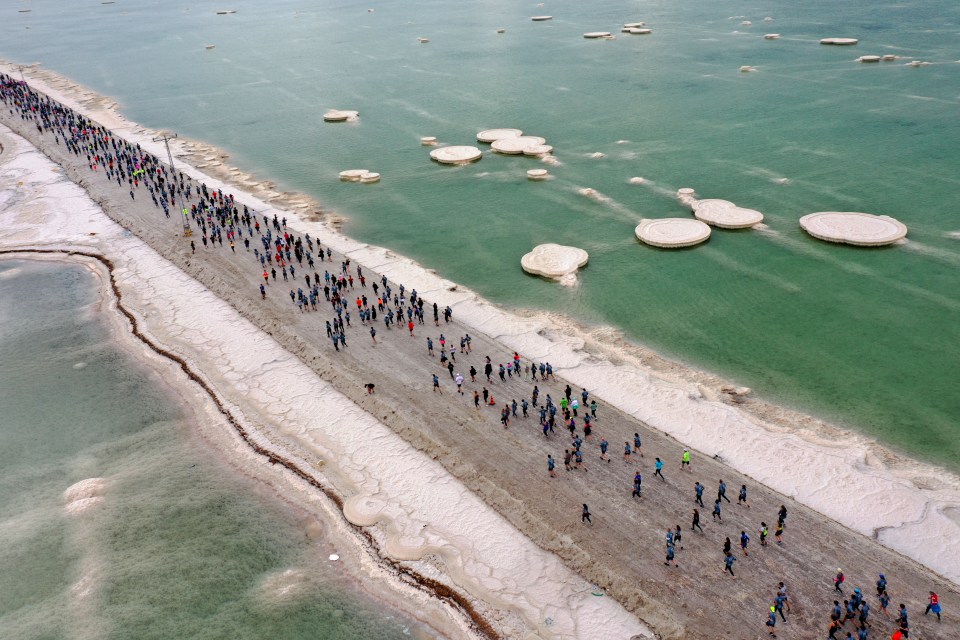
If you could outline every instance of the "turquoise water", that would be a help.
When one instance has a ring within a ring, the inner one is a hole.
[[[183,414],[136,363],[111,343],[107,326],[89,311],[98,297],[90,274],[78,266],[0,260],[0,452],[0,637],[21,639],[94,638],[124,639],[168,638],[319,638],[400,639],[412,624],[388,608],[354,592],[335,564],[326,562],[322,542],[310,543],[296,517],[257,495],[255,484],[234,475],[197,443]],[[81,479],[104,477],[108,482],[102,506],[73,517],[64,513],[63,491]],[[269,577],[290,568],[307,571],[288,598],[270,597]],[[91,570],[97,577],[93,596],[82,605],[71,594],[71,587]],[[2,277],[13,268],[22,270],[15,278]]]
[[[235,162],[288,188],[308,192],[350,218],[345,231],[358,239],[389,246],[507,306],[561,311],[583,322],[613,324],[641,343],[754,388],[765,397],[864,431],[914,455],[958,468],[960,397],[953,389],[960,373],[960,290],[958,280],[960,223],[952,206],[960,186],[959,53],[960,4],[943,0],[859,3],[766,1],[748,5],[662,2],[550,3],[394,1],[364,4],[233,1],[234,16],[215,16],[213,7],[181,3],[124,3],[102,6],[53,1],[20,16],[0,47],[0,54],[19,61],[38,61],[121,101],[129,118],[213,143],[230,151]],[[632,231],[641,217],[688,216],[671,194],[686,186],[766,213],[769,232],[715,232],[708,244],[687,251],[663,252],[637,244]],[[556,180],[535,185],[524,178],[536,160],[490,156],[469,167],[451,168],[432,164],[417,138],[432,134],[445,143],[472,144],[478,129],[512,126],[549,139],[563,165],[550,169]],[[796,223],[802,214],[823,210],[858,210],[895,216],[911,227],[909,245],[878,250],[829,245],[806,237]],[[592,257],[576,288],[566,289],[521,273],[518,259],[535,244],[550,241],[584,247]],[[385,180],[376,186],[339,183],[336,172],[357,166],[380,172]],[[331,107],[360,110],[356,124],[325,125],[319,115]],[[655,31],[649,36],[619,35],[619,24],[644,19]],[[867,65],[852,62],[862,54],[906,55],[898,62]],[[825,36],[858,36],[857,47],[819,46]],[[613,42],[583,40],[583,31],[617,31]],[[589,186],[611,198],[602,204],[576,194]],[[937,63],[917,70],[903,65],[913,58]],[[630,176],[645,176],[653,185],[629,185]],[[554,14],[551,22],[532,23],[530,15]],[[762,40],[765,32],[780,32],[782,40]],[[738,73],[746,63],[760,72]]]

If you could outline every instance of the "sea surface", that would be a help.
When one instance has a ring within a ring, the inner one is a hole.
[[[220,638],[405,639],[416,624],[358,592],[337,563],[327,561],[329,542],[308,539],[301,517],[282,508],[251,481],[237,475],[199,443],[188,416],[149,371],[116,345],[103,316],[94,277],[80,265],[0,260],[0,457],[0,639],[125,639]],[[104,478],[102,502],[84,513],[66,513],[63,491],[88,478]]]
[[[960,223],[955,206],[960,185],[960,3],[946,0],[695,2],[653,1],[453,2],[440,0],[348,2],[160,2],[48,0],[5,4],[0,56],[20,62],[38,62],[120,101],[129,119],[215,144],[232,153],[231,161],[287,189],[308,192],[348,219],[346,234],[390,247],[508,307],[560,312],[584,324],[609,324],[666,355],[753,387],[761,397],[857,429],[915,457],[960,469],[960,286]],[[640,219],[691,215],[673,196],[680,186],[765,212],[766,231],[715,231],[707,245],[667,252],[638,244],[632,232]],[[536,159],[486,155],[477,164],[456,168],[433,164],[418,137],[436,135],[443,144],[474,144],[477,130],[511,126],[547,138],[560,162],[548,183],[527,182],[525,170],[542,166]],[[806,237],[796,222],[805,213],[833,210],[893,215],[911,228],[908,244],[878,250],[832,245]],[[522,255],[543,241],[580,246],[591,255],[574,289],[529,276],[518,267]],[[384,174],[377,185],[340,183],[338,171],[361,167]],[[357,123],[324,124],[321,115],[329,107],[360,110]],[[618,33],[622,22],[646,21],[654,32],[644,37]],[[822,47],[817,40],[830,36],[860,38],[856,47]],[[860,64],[854,58],[867,54],[903,56],[894,62]],[[585,40],[584,31],[614,31],[614,41]],[[586,186],[604,194],[599,202],[577,193]],[[916,69],[904,65],[915,58],[933,63]],[[530,16],[545,14],[554,20],[532,23]],[[627,183],[634,175],[647,179],[645,186]]]

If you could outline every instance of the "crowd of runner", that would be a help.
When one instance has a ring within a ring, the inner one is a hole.
[[[415,337],[416,327],[432,324],[434,330],[447,328],[454,314],[451,307],[428,302],[415,290],[368,272],[347,257],[337,257],[316,239],[289,228],[285,217],[261,215],[235,200],[234,196],[197,181],[82,115],[9,76],[0,74],[0,95],[10,114],[33,124],[39,133],[86,162],[90,172],[126,191],[132,200],[147,196],[162,216],[175,217],[199,233],[188,245],[195,254],[198,240],[206,250],[230,250],[259,276],[259,296],[289,296],[293,313],[326,313],[325,331],[334,352],[348,348],[348,334],[367,333],[376,345],[379,328]],[[517,423],[533,425],[553,442],[567,472],[588,471],[589,456],[610,465],[609,441],[597,432],[599,404],[586,388],[575,393],[569,384],[558,390],[554,367],[548,362],[526,361],[516,352],[469,363],[464,358],[472,353],[472,337],[467,333],[449,338],[438,330],[425,336],[424,358],[435,358],[460,395],[479,411],[492,406],[502,429]],[[906,605],[900,604],[891,619],[887,578],[881,573],[876,582],[876,609],[889,623],[881,624],[870,614],[873,608],[858,586],[847,598],[843,589],[846,578],[839,568],[833,579],[834,593],[839,593],[830,612],[824,612],[828,638],[872,639],[873,629],[892,628],[893,638],[909,638],[910,626]],[[642,501],[645,481],[640,466],[645,456],[639,431],[623,443],[624,493]],[[773,638],[779,621],[786,624],[791,605],[784,580],[771,590],[765,626]],[[679,524],[665,531],[665,566],[679,568],[678,553],[683,550],[683,529]],[[704,532],[700,511],[705,487],[698,479],[691,483],[691,531],[695,539]],[[731,504],[724,479],[718,479],[711,523],[723,527],[724,503]],[[731,539],[726,537],[717,570],[736,579]],[[775,516],[775,546],[783,546],[788,509],[782,504]],[[694,477],[690,450],[684,450],[678,465],[683,485]],[[770,529],[762,515],[757,517],[755,531],[761,548],[767,548]],[[743,528],[737,539],[744,564],[748,561],[751,535]],[[941,621],[939,595],[930,591],[924,616],[932,612]],[[664,460],[653,455],[652,474],[665,486]],[[595,516],[587,504],[581,504],[581,523],[592,526]],[[739,487],[737,508],[749,509],[747,485]],[[546,455],[547,477],[557,478],[555,455]],[[444,393],[440,375],[433,373],[430,380],[433,393]],[[492,389],[504,391],[498,401]],[[688,543],[690,553],[701,545]],[[472,389],[464,393],[467,376]],[[369,394],[374,391],[373,383],[365,385]]]

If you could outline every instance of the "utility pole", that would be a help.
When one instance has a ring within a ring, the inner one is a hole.
[[[176,133],[171,135],[163,134],[152,139],[155,142],[162,140],[164,142],[167,153],[171,173],[169,179],[176,185],[175,175],[176,171],[174,165],[171,151],[169,145],[169,140],[178,137]],[[187,237],[191,236],[191,228],[189,222],[189,213],[184,203],[180,189],[174,189],[177,197],[181,212],[181,216],[183,227],[184,236]]]
[[[26,67],[23,65],[17,65],[16,67],[20,74],[21,78],[21,83],[26,84],[24,79],[23,70]]]

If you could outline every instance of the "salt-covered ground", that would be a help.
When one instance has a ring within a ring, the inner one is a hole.
[[[571,330],[564,322],[541,318],[517,318],[411,262],[384,249],[357,243],[304,216],[294,216],[226,184],[225,188],[261,213],[285,215],[299,231],[305,231],[365,266],[454,308],[457,320],[468,329],[498,340],[504,350],[517,350],[526,359],[549,360],[571,384],[585,386],[606,405],[612,405],[693,448],[703,481],[721,474],[731,487],[741,477],[729,468],[704,459],[716,455],[745,475],[753,491],[759,481],[784,495],[763,492],[761,499],[771,505],[790,501],[792,515],[799,509],[787,496],[957,581],[960,577],[957,549],[960,544],[960,481],[941,469],[902,459],[869,440],[759,403],[737,407],[723,401],[716,385],[697,384],[710,378],[658,360],[655,355],[623,342],[612,332],[599,330],[590,335]],[[923,575],[914,566],[825,520],[801,511],[789,529],[805,539],[791,541],[797,554],[782,577],[801,582],[800,590],[820,583],[840,562],[851,575],[851,563],[862,564],[857,583],[867,587],[872,572],[896,565],[903,581],[914,585],[909,593],[922,600],[924,586],[937,578]],[[673,602],[682,601],[681,590],[713,589],[713,576],[705,580],[684,571],[680,578],[668,578],[648,562],[641,570],[654,583],[637,586],[644,597],[658,594]],[[97,112],[92,116],[157,153],[148,133],[113,114]],[[586,547],[561,548],[557,549],[566,562],[595,580],[603,561],[580,554]],[[483,496],[525,531],[538,530],[538,525],[512,513],[516,492],[503,497],[492,489]],[[427,534],[410,538],[388,534],[394,549],[402,552],[436,544]],[[367,521],[381,506],[362,497],[347,503],[355,508],[354,517]],[[613,591],[649,620],[656,601],[644,603],[622,597],[626,590],[612,578]],[[527,503],[516,513],[555,516],[551,503]],[[593,486],[553,489],[553,500],[592,490]],[[48,90],[50,95],[76,108],[82,107],[66,90]],[[586,543],[574,527],[558,532],[576,544]],[[352,369],[356,338],[341,363],[345,371]],[[457,474],[476,490],[483,483],[456,467]],[[442,429],[425,423],[422,430],[434,438],[446,437]],[[662,535],[639,529],[635,540],[661,540]],[[700,612],[663,611],[664,618],[704,615]],[[629,576],[631,558],[611,562]],[[552,549],[555,539],[544,534],[537,543]],[[628,481],[614,479],[612,493],[618,494]],[[468,425],[459,414],[452,414],[450,424]],[[404,437],[429,450],[417,436],[404,432]],[[188,171],[214,187],[222,182]],[[701,561],[690,555],[686,566],[700,568]],[[656,630],[670,629],[666,620],[659,619]],[[396,417],[384,415],[396,431]],[[611,436],[612,452],[618,451],[617,439]],[[371,347],[362,347],[363,358],[371,354]],[[751,516],[743,526],[756,527]],[[442,448],[435,454],[448,461]],[[635,514],[618,514],[628,521]],[[642,365],[657,362],[655,370]],[[15,236],[29,231],[13,229]],[[309,450],[322,457],[322,449]]]
[[[4,150],[0,160],[0,247],[4,249],[36,249],[93,252],[114,262],[113,274],[125,307],[136,315],[140,330],[158,344],[184,359],[242,419],[260,443],[300,462],[347,498],[346,517],[368,527],[373,525],[388,557],[408,561],[424,575],[451,581],[480,603],[478,608],[495,619],[495,626],[519,637],[626,638],[650,633],[611,598],[593,596],[591,585],[565,567],[556,556],[540,549],[436,463],[412,447],[333,388],[219,298],[108,218],[80,187],[65,178],[61,170],[23,139],[0,127]],[[97,498],[82,486],[67,490],[68,509],[78,513]],[[288,472],[284,483],[302,492],[311,488]],[[465,621],[458,620],[462,633],[468,633]]]

